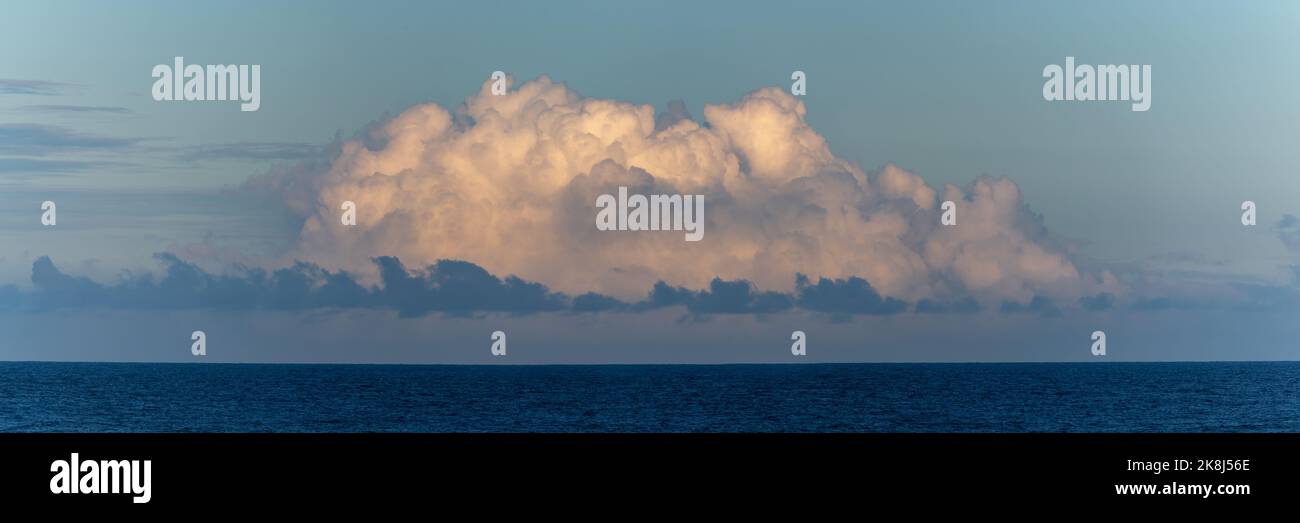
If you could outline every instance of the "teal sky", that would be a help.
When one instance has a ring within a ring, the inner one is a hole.
[[[48,254],[67,270],[99,279],[154,266],[150,254],[216,237],[268,253],[293,240],[297,223],[224,191],[293,158],[195,155],[195,151],[232,144],[323,145],[414,104],[430,102],[454,108],[496,69],[526,80],[545,74],[587,96],[664,106],[681,99],[697,119],[705,104],[733,103],[760,86],[789,86],[791,70],[808,74],[808,120],[838,155],[871,170],[892,162],[936,184],[966,184],[979,175],[1009,176],[1054,235],[1080,245],[1083,260],[1177,272],[1193,279],[1283,285],[1294,283],[1298,255],[1278,240],[1277,222],[1300,213],[1300,97],[1300,3],[1284,1],[1004,2],[354,2],[9,2],[0,18],[0,79],[57,82],[56,94],[0,94],[0,124],[56,126],[86,136],[128,141],[129,145],[32,154],[0,148],[12,167],[0,169],[0,283],[28,287],[33,258]],[[1151,64],[1153,101],[1149,112],[1131,112],[1126,103],[1050,104],[1041,98],[1043,66],[1063,63],[1066,55],[1083,64]],[[195,64],[261,64],[261,110],[244,114],[233,102],[167,103],[150,99],[151,68],[178,55]],[[58,195],[66,227],[51,235],[38,227],[39,202]],[[1238,222],[1243,199],[1259,204],[1259,226],[1245,229]],[[88,162],[82,169],[21,168],[15,162]],[[52,111],[32,108],[48,104],[113,109],[95,111]]]

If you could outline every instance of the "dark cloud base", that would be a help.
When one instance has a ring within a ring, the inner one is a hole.
[[[163,269],[161,273],[127,276],[109,285],[63,272],[46,256],[33,262],[31,280],[35,289],[28,293],[11,286],[0,286],[0,309],[41,311],[80,308],[151,309],[300,310],[331,308],[371,308],[396,310],[402,317],[419,317],[434,313],[465,315],[490,312],[520,314],[544,312],[591,313],[632,313],[671,307],[684,307],[692,315],[777,313],[797,309],[843,315],[887,315],[909,311],[910,305],[903,301],[881,295],[862,278],[812,280],[797,274],[795,294],[758,290],[750,281],[713,279],[706,290],[692,290],[658,281],[642,301],[629,302],[595,292],[572,296],[549,290],[546,285],[512,276],[502,278],[471,262],[444,259],[422,269],[409,269],[396,257],[374,257],[381,284],[367,287],[346,271],[331,271],[306,261],[273,271],[242,266],[230,274],[213,274],[168,252],[155,255]]]
[[[33,262],[31,280],[35,289],[27,293],[12,285],[0,286],[0,310],[43,311],[94,308],[127,309],[296,310],[365,308],[393,310],[408,318],[439,314],[462,317],[485,313],[530,314],[545,312],[574,313],[632,313],[683,306],[689,315],[701,317],[717,314],[763,315],[798,310],[826,314],[838,321],[861,315],[892,315],[911,311],[920,314],[967,314],[982,311],[981,303],[970,297],[948,302],[923,299],[913,304],[880,294],[863,278],[813,280],[797,273],[794,293],[760,291],[750,281],[714,278],[707,289],[693,290],[657,282],[642,301],[628,302],[594,292],[573,296],[549,290],[546,285],[512,276],[498,277],[472,262],[444,259],[422,269],[407,268],[397,257],[374,257],[381,284],[367,287],[346,271],[331,271],[306,261],[272,271],[241,266],[230,274],[213,274],[168,252],[154,255],[164,269],[161,274],[128,275],[108,285],[62,272],[47,256]],[[1240,289],[1253,299],[1234,308],[1261,309],[1300,308],[1300,293],[1294,288],[1251,287]],[[1061,317],[1064,311],[1045,296],[1035,296],[1029,303],[1003,302],[998,310],[1008,314],[1035,313],[1044,317]],[[1143,298],[1131,304],[1137,310],[1200,308],[1166,298]],[[1095,312],[1115,309],[1117,298],[1109,293],[1079,299],[1081,310]]]

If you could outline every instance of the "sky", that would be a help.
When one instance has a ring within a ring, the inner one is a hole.
[[[686,363],[880,361],[1093,361],[1091,333],[1106,332],[1108,360],[1293,360],[1300,356],[1300,176],[1300,103],[1291,93],[1300,82],[1300,8],[1292,2],[754,2],[750,3],[648,2],[617,6],[606,2],[229,2],[202,4],[57,2],[11,2],[0,24],[0,360],[486,363]],[[594,201],[625,186],[643,194],[703,195],[704,239],[684,242],[681,232],[599,231]],[[1070,57],[1080,64],[1150,64],[1151,109],[1137,113],[1122,101],[1047,102],[1042,71]],[[230,101],[155,101],[151,71],[181,55],[187,64],[258,64],[261,108],[246,112]],[[791,355],[791,332],[807,333],[807,356]],[[357,226],[339,223],[342,201],[356,203]],[[207,334],[207,356],[191,355],[191,332]],[[491,355],[493,331],[509,336],[507,356]],[[956,203],[956,225],[940,223],[942,201]],[[44,201],[57,203],[57,224],[41,225]],[[509,74],[507,93],[493,94],[493,71]],[[793,71],[806,74],[806,93],[791,94]],[[1242,225],[1244,201],[1255,203],[1256,225]]]

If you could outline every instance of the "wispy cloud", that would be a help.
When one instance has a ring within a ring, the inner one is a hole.
[[[182,149],[179,156],[182,161],[235,160],[259,161],[280,160],[302,160],[315,158],[321,155],[327,146],[296,142],[241,142],[237,143],[202,145]]]
[[[89,161],[48,160],[24,158],[6,158],[0,157],[0,174],[54,174],[83,172],[100,168],[121,165],[115,162]]]
[[[73,114],[96,113],[123,114],[130,114],[134,111],[124,107],[114,106],[94,106],[72,105],[46,104],[19,106],[15,111],[54,114]]]
[[[120,149],[140,143],[139,139],[100,136],[82,133],[64,127],[27,123],[0,124],[0,154],[31,156],[40,156],[52,153],[75,151]]]
[[[79,87],[75,84],[59,82],[39,80],[9,79],[0,79],[0,94],[27,95],[43,95],[48,96],[65,94],[68,89]]]

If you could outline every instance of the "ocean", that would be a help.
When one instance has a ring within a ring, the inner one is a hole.
[[[0,432],[860,432],[1300,432],[1300,362],[1220,363],[1087,363],[504,366],[389,365],[46,363],[0,363]]]

